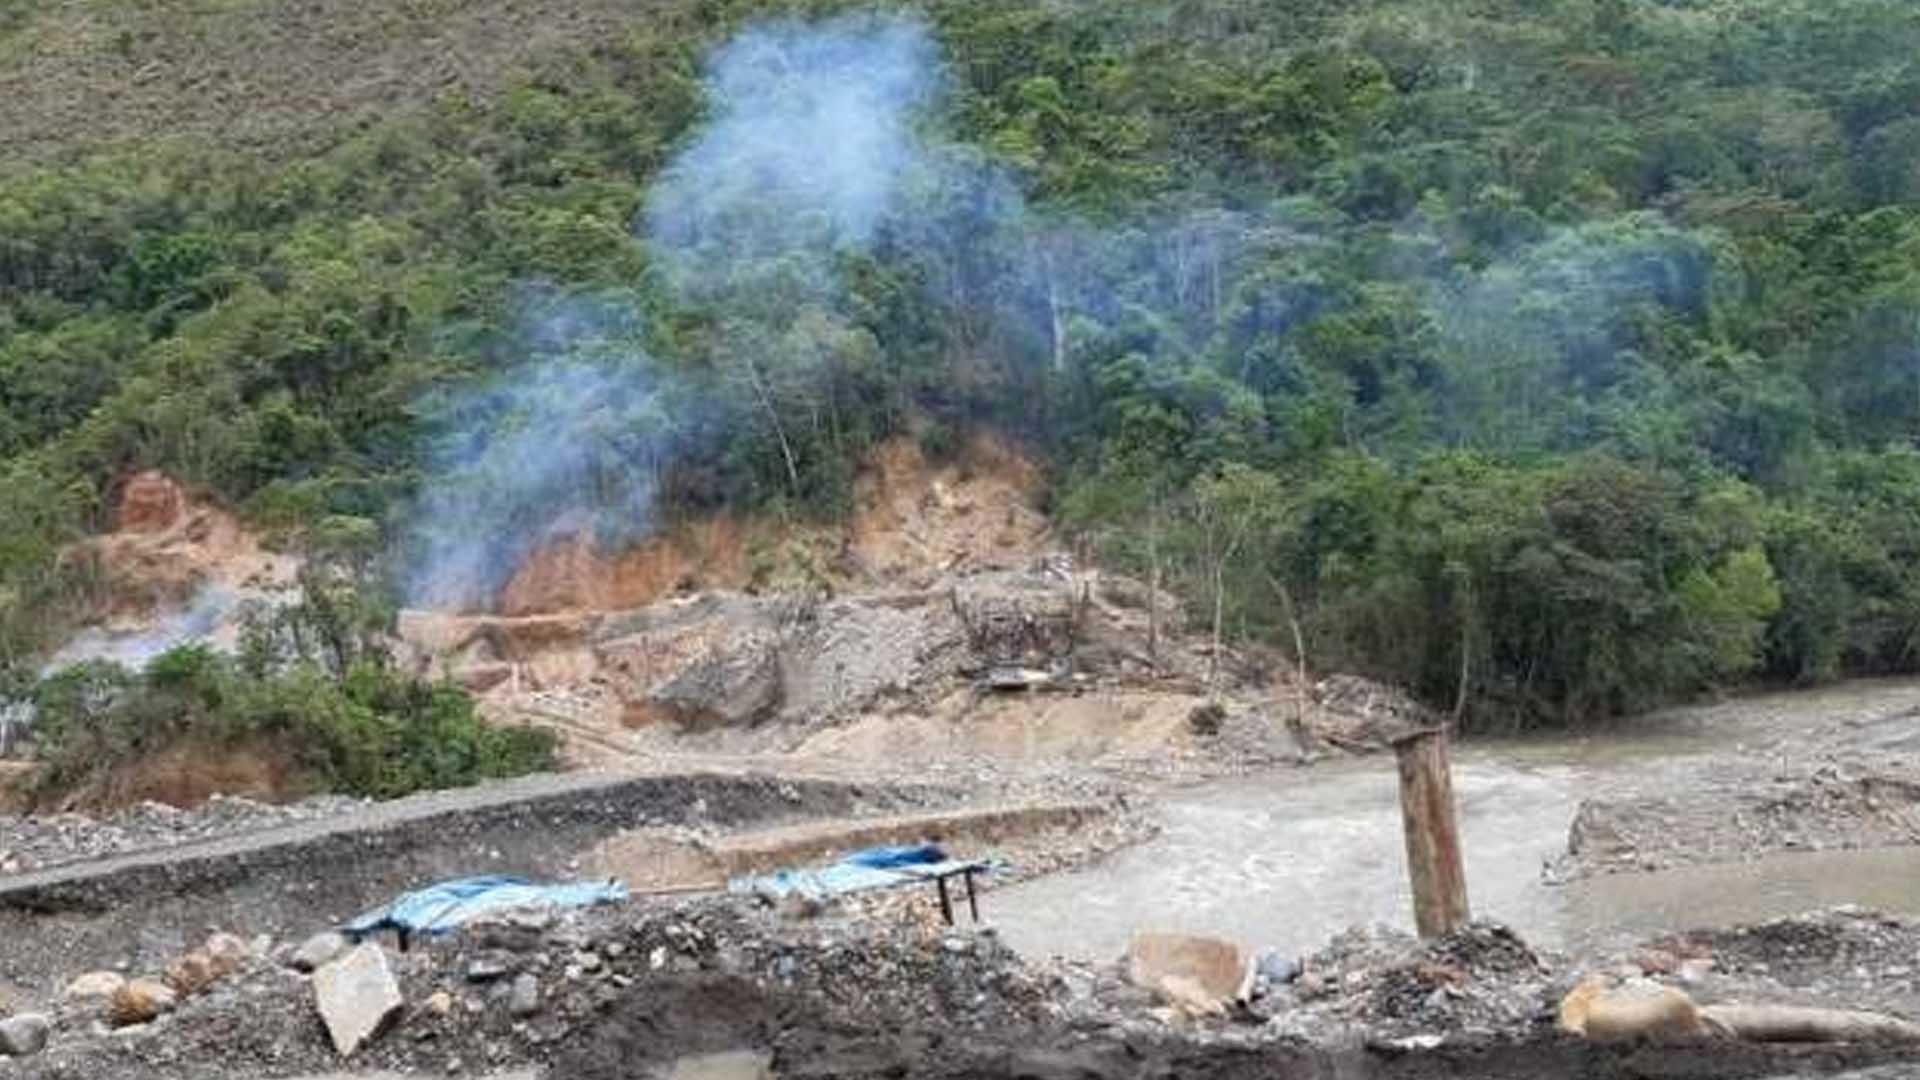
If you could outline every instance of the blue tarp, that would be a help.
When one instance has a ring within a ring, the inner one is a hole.
[[[971,868],[983,868],[985,864],[964,860],[950,860],[939,846],[931,844],[866,849],[846,856],[834,863],[815,868],[779,870],[769,874],[735,878],[729,882],[729,891],[782,898],[795,894],[817,899],[871,889],[897,886]]]
[[[841,863],[877,869],[891,869],[919,865],[926,865],[947,861],[946,853],[937,845],[930,843],[914,845],[875,847],[850,854],[841,859]]]
[[[492,875],[447,881],[402,895],[390,903],[359,916],[342,927],[342,932],[354,940],[385,929],[435,936],[448,933],[481,916],[522,908],[550,905],[561,907],[583,907],[626,900],[629,894],[625,885],[617,882],[538,885],[519,877]]]

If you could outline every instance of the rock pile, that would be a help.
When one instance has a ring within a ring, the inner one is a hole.
[[[1336,936],[1325,949],[1303,959],[1298,976],[1254,1003],[1255,1014],[1269,1019],[1273,1032],[1305,1037],[1330,1028],[1353,1028],[1372,1040],[1415,1039],[1443,1034],[1449,1037],[1483,1037],[1498,1031],[1524,1029],[1538,1021],[1550,993],[1551,968],[1506,926],[1478,921],[1449,936],[1425,942],[1383,927],[1357,928]]]
[[[555,1075],[634,1075],[595,1065],[609,1020],[636,1009],[648,1015],[688,1012],[687,1023],[618,1053],[621,1069],[643,1068],[658,1059],[731,1049],[724,1037],[768,1047],[777,1034],[769,1017],[807,1018],[810,1025],[993,1032],[1030,1027],[1048,1015],[1057,984],[1024,965],[989,932],[974,933],[855,918],[828,918],[798,923],[749,904],[708,901],[669,905],[645,911],[517,912],[473,924],[454,938],[420,944],[404,955],[369,941],[303,975],[292,962],[312,949],[282,950],[280,963],[253,963],[189,996],[150,980],[117,983],[105,975],[79,980],[52,1026],[63,1064],[40,1076],[165,1078],[328,1072],[349,1054],[356,1067],[479,1073],[538,1059],[554,1063]],[[112,1008],[141,994],[147,1019],[106,1038]]]
[[[354,1068],[473,1076],[538,1061],[553,1075],[589,1080],[663,1072],[683,1056],[750,1050],[793,1065],[805,1076],[1205,1075],[1234,1062],[1242,1075],[1328,1075],[1300,1065],[1341,1046],[1374,1055],[1434,1054],[1428,1075],[1624,1077],[1619,1061],[1555,1031],[1554,1007],[1567,983],[1510,931],[1486,922],[1428,943],[1383,930],[1350,931],[1298,964],[1264,955],[1253,964],[1254,1000],[1199,1017],[1156,1006],[1150,991],[1126,983],[1121,971],[1023,963],[988,933],[826,914],[803,921],[728,900],[580,912],[509,913],[401,954],[365,943],[307,977],[282,964],[250,963],[158,1019],[111,1036],[91,1034],[77,1005],[49,1018],[53,1045],[20,1075],[45,1080],[225,1078],[329,1072],[349,1053]],[[1862,957],[1870,947],[1909,955],[1920,930],[1867,915],[1841,913],[1699,937],[1689,948],[1710,950],[1750,981],[1752,967],[1799,955],[1813,969]],[[38,1025],[30,1020],[0,1028],[0,1046],[34,1044]],[[1766,1076],[1755,1056],[1704,1076]],[[1863,1064],[1915,1050],[1884,1046],[1846,1058]],[[1739,1010],[1728,1017],[1814,1014]],[[1468,1058],[1485,1071],[1446,1071]],[[1642,957],[1660,967],[1655,946]]]

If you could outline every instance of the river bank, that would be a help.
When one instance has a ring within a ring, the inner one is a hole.
[[[1768,919],[1847,903],[1919,914],[1920,813],[1910,813],[1909,791],[1920,794],[1920,758],[1903,752],[1920,744],[1920,681],[1859,681],[1811,691],[1763,694],[1654,714],[1593,735],[1464,740],[1453,756],[1470,896],[1475,913],[1503,921],[1545,947],[1587,952],[1663,932]],[[1165,926],[1298,953],[1355,923],[1411,929],[1395,774],[1391,758],[1374,756],[1180,787],[1159,794],[1159,837],[1080,871],[1017,885],[995,896],[995,916],[1011,944],[1033,955],[1059,952],[1091,959],[1115,955],[1134,927]]]

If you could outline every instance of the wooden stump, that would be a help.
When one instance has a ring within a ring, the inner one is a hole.
[[[1465,925],[1470,918],[1445,731],[1436,729],[1414,733],[1395,740],[1408,867],[1417,931],[1422,938],[1441,937]]]

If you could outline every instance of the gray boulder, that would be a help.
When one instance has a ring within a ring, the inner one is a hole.
[[[364,944],[315,972],[312,983],[317,1007],[339,1055],[349,1056],[368,1040],[378,1035],[402,1011],[404,1000],[382,949],[376,944]]]
[[[0,1022],[0,1054],[22,1057],[38,1053],[46,1047],[51,1027],[50,1021],[45,1016],[28,1013],[14,1016]]]

